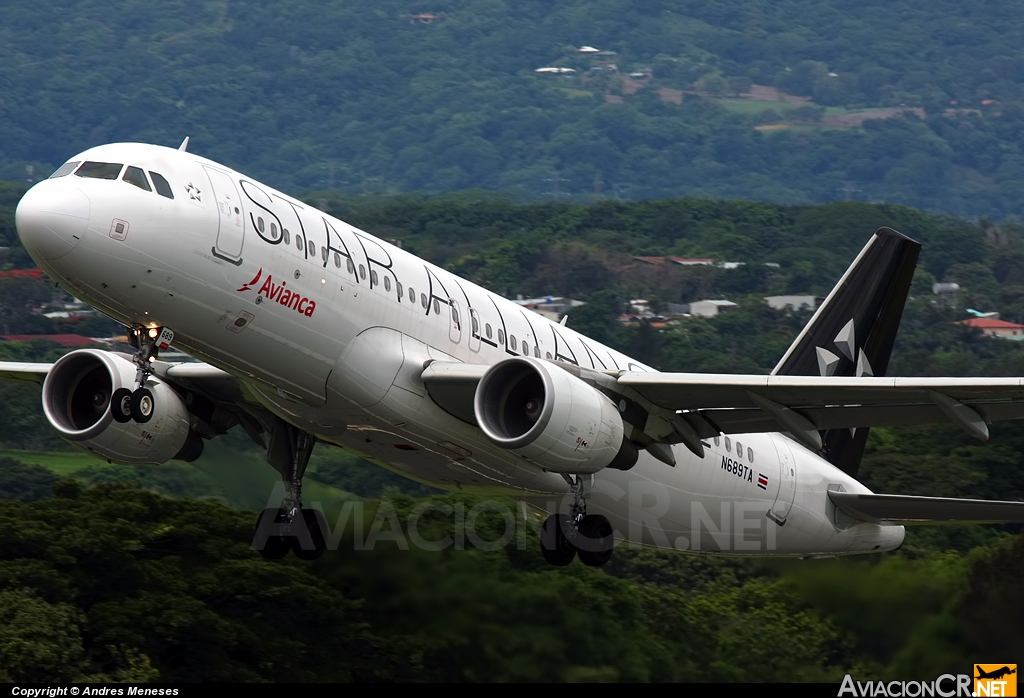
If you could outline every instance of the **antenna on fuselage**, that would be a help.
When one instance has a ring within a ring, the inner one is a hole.
[[[186,136],[182,142],[178,149],[180,151],[186,151],[189,143],[190,137]]]

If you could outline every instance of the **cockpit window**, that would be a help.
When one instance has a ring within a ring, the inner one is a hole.
[[[81,161],[70,161],[58,168],[49,178],[56,178],[68,175],[79,165]]]
[[[172,199],[174,198],[171,187],[166,179],[161,175],[152,171],[149,172],[149,173],[153,181],[154,186],[158,194],[167,198]]]
[[[124,181],[134,185],[148,192],[152,191],[144,172],[140,167],[129,166],[126,170],[122,178]]]
[[[117,179],[123,167],[122,163],[111,163],[87,161],[81,165],[75,173],[76,176],[87,178],[93,178],[111,180]]]

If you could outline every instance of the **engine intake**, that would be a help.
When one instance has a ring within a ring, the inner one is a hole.
[[[566,473],[592,473],[605,468],[629,470],[638,460],[638,449],[626,438],[620,414],[610,399],[587,383],[552,364],[528,357],[514,357],[495,364],[484,374],[477,387],[474,403],[476,421],[489,439],[497,445],[513,451],[551,471]]]
[[[194,460],[202,450],[202,439],[190,431],[189,415],[185,403],[175,390],[158,378],[150,377],[145,384],[154,394],[155,409],[152,419],[145,424],[114,422],[110,407],[110,397],[117,388],[133,386],[137,367],[123,355],[92,349],[83,349],[66,354],[54,364],[44,381],[42,393],[43,410],[48,421],[64,439],[107,460],[128,464],[161,464],[173,459]]]

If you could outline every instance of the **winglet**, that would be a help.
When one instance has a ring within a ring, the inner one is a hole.
[[[190,137],[186,136],[179,147],[178,148],[179,151],[186,151],[189,143]]]

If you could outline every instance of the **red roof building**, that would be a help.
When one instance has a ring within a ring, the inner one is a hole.
[[[0,340],[22,342],[41,340],[53,342],[63,347],[69,348],[96,345],[100,343],[88,337],[75,334],[53,334],[49,335],[0,335]]]
[[[45,278],[45,273],[42,269],[37,268],[33,269],[13,269],[5,271],[0,271],[0,278],[30,278],[41,279]]]
[[[979,329],[987,336],[1016,338],[1017,339],[1024,339],[1024,325],[1019,324],[992,318],[971,318],[959,321],[955,324],[958,324]]]

